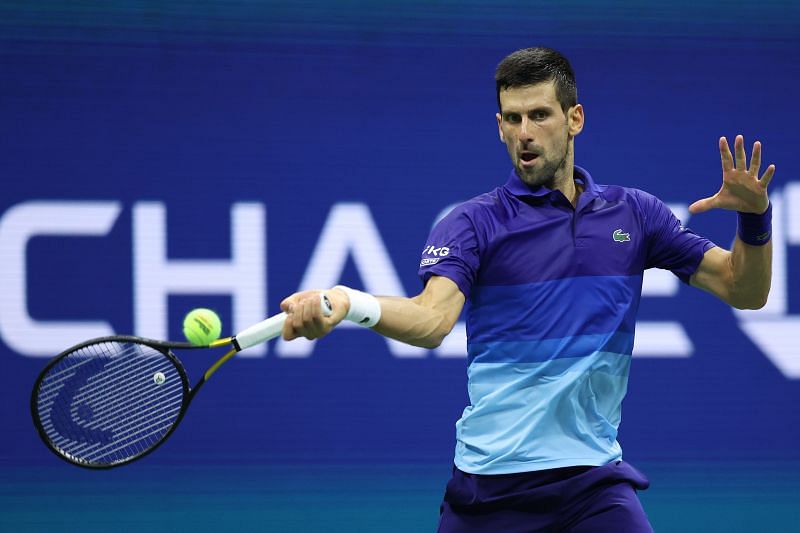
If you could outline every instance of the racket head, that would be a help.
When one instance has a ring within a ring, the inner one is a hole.
[[[130,336],[113,336],[94,339],[77,345],[56,356],[42,371],[34,384],[30,405],[33,422],[46,446],[60,458],[78,466],[95,469],[111,468],[129,463],[151,453],[170,436],[182,418],[191,399],[188,378],[182,365],[169,347],[196,347],[179,343],[166,343]]]

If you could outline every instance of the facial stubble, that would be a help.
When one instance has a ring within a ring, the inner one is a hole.
[[[554,161],[544,161],[541,168],[535,168],[525,169],[521,164],[516,154],[511,154],[514,159],[514,164],[517,174],[523,182],[532,187],[544,186],[551,189],[555,189],[557,185],[556,180],[571,179],[571,177],[557,175],[566,168],[569,152],[569,141],[570,137],[567,130],[563,151],[560,158]],[[545,153],[540,153],[539,157],[544,157]],[[565,120],[565,131],[568,127]]]

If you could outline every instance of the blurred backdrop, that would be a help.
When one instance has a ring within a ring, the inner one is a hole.
[[[0,287],[0,528],[11,531],[205,530],[433,532],[452,462],[455,424],[467,401],[463,324],[435,351],[388,343],[370,331],[343,328],[317,344],[273,342],[230,363],[205,387],[175,435],[157,452],[136,464],[109,472],[83,471],[59,460],[41,445],[29,419],[30,388],[47,359],[78,340],[114,332],[180,340],[180,319],[193,306],[213,307],[230,333],[277,311],[280,299],[301,288],[346,284],[379,294],[414,295],[422,288],[415,271],[431,225],[448,207],[504,183],[511,164],[496,132],[493,69],[508,52],[534,44],[558,48],[572,60],[587,118],[576,144],[576,161],[601,182],[640,187],[664,199],[684,223],[723,246],[730,246],[737,222],[731,212],[713,212],[688,218],[687,204],[716,191],[721,180],[717,141],[721,135],[763,141],[765,162],[778,165],[771,193],[775,216],[773,289],[766,309],[742,314],[658,271],[646,273],[631,379],[620,434],[625,457],[649,474],[653,487],[641,496],[657,531],[799,531],[800,464],[798,410],[800,399],[800,174],[796,154],[796,89],[800,74],[800,8],[791,2],[730,3],[682,0],[656,4],[627,1],[495,2],[464,1],[305,2],[204,1],[30,2],[0,1]],[[190,376],[197,377],[212,360],[185,356]]]

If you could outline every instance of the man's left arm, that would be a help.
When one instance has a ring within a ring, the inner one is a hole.
[[[758,141],[754,144],[749,168],[747,164],[743,138],[739,134],[734,143],[735,161],[725,138],[721,138],[719,144],[723,173],[723,184],[715,195],[695,202],[688,209],[694,214],[717,208],[737,211],[739,218],[737,235],[731,252],[718,247],[710,248],[705,254],[698,268],[689,280],[691,284],[713,294],[734,307],[741,309],[758,309],[766,304],[771,282],[772,245],[771,240],[771,207],[767,194],[767,187],[774,174],[775,166],[771,164],[760,178],[761,145]]]
[[[706,252],[700,265],[690,279],[691,284],[713,294],[737,309],[759,309],[766,304],[771,282],[771,267],[772,245],[768,243],[762,246],[753,246],[745,244],[737,237],[731,252],[718,247],[711,248]]]

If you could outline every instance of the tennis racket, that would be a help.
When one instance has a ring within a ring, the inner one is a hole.
[[[196,393],[222,365],[240,351],[279,336],[287,317],[286,313],[279,313],[232,336],[217,340],[206,346],[197,346],[189,343],[160,341],[132,336],[112,336],[92,339],[67,349],[49,362],[36,380],[31,397],[31,411],[34,424],[46,446],[58,456],[72,464],[87,468],[104,469],[124,465],[147,455],[163,443],[173,432],[183,417]],[[184,366],[171,350],[217,348],[224,346],[232,347],[208,369],[191,389]],[[323,315],[328,316],[332,313],[331,302],[321,293],[320,304]]]

